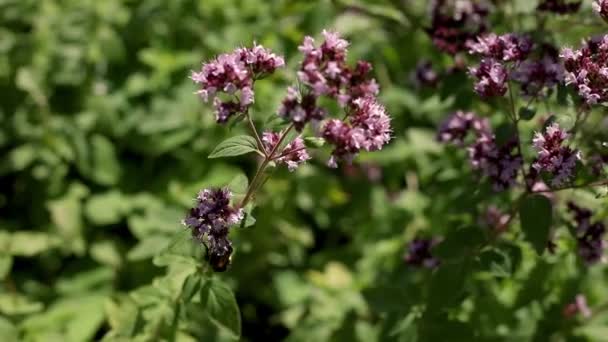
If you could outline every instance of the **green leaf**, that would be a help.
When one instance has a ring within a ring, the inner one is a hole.
[[[526,197],[520,205],[519,211],[522,229],[525,235],[526,240],[531,243],[538,254],[542,254],[547,244],[549,238],[549,234],[552,222],[552,205],[550,200],[546,196],[536,194]]]
[[[230,336],[236,340],[240,339],[241,333],[241,320],[239,308],[233,292],[229,286],[217,279],[211,279],[205,283],[201,291],[201,302],[211,322],[221,329],[230,334]]]
[[[103,193],[90,197],[84,208],[86,216],[93,224],[100,225],[106,225],[118,223],[120,221],[127,210],[127,202],[119,191],[108,191],[110,192]]]
[[[244,174],[240,173],[234,177],[230,182],[228,185],[228,187],[233,194],[236,195],[243,195],[247,192],[248,184],[248,180],[247,178]]]
[[[520,119],[527,121],[531,120],[535,115],[536,113],[536,108],[532,107],[523,107],[519,109],[519,114],[518,114]]]
[[[9,274],[12,267],[13,261],[13,259],[11,255],[3,254],[1,255],[0,256],[0,280],[2,280],[7,276],[5,275]]]
[[[102,185],[113,185],[117,183],[120,177],[121,173],[120,163],[117,156],[114,146],[110,140],[103,136],[97,134],[91,137],[92,160],[93,164],[89,176],[96,182]]]
[[[202,280],[200,273],[195,273],[189,275],[184,281],[181,293],[181,300],[185,303],[189,302],[200,289]]]
[[[225,140],[218,145],[208,157],[211,159],[216,158],[237,156],[252,152],[258,151],[257,147],[257,143],[254,137],[246,135],[239,135]]]
[[[199,265],[203,259],[203,252],[204,248],[199,242],[194,240],[189,230],[185,229],[181,229],[180,231],[176,232],[166,248],[162,250],[159,254],[154,257],[153,263],[158,266],[164,266],[169,265],[174,262],[184,263],[194,265]]]
[[[60,241],[58,238],[46,233],[38,232],[19,231],[12,234],[10,246],[10,253],[13,255],[30,257],[60,245]]]
[[[430,309],[437,310],[454,306],[458,303],[464,290],[465,281],[469,270],[469,260],[466,259],[461,262],[455,263],[444,263],[436,270],[431,279],[428,295],[428,304]]]
[[[479,255],[479,261],[482,271],[488,272],[497,277],[509,277],[513,273],[513,269],[511,261],[508,255],[500,250],[494,249],[486,250]]]

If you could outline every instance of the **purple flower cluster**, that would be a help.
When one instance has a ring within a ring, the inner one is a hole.
[[[604,21],[608,21],[608,1],[606,0],[594,0],[592,4],[593,9],[599,14]]]
[[[558,0],[542,0],[537,7],[537,10],[542,11],[548,12],[552,12],[558,14],[569,14],[577,12],[580,8],[582,4],[582,0],[578,1]]]
[[[295,127],[300,132],[308,122],[322,120],[326,114],[325,110],[317,106],[317,99],[321,96],[326,96],[336,100],[341,107],[353,107],[357,99],[378,95],[379,88],[374,78],[370,76],[372,68],[371,64],[365,61],[358,61],[354,68],[349,67],[346,62],[348,42],[340,37],[338,33],[323,30],[324,40],[319,47],[315,46],[315,40],[307,35],[299,49],[304,56],[298,75],[298,80],[305,86],[305,90],[301,96],[295,88],[291,87],[279,110],[280,116],[293,122]]]
[[[563,81],[564,71],[562,66],[557,58],[545,54],[541,59],[533,60],[527,60],[518,65],[516,69],[511,74],[511,78],[515,81],[521,84],[521,88],[524,95],[531,96],[539,95],[544,88],[550,88],[555,86]]]
[[[475,135],[475,141],[467,147],[470,161],[473,169],[481,171],[486,177],[490,178],[495,191],[502,191],[515,184],[518,171],[524,161],[517,150],[518,143],[515,137],[514,137],[502,145],[496,144],[495,137],[487,120],[479,118],[473,113],[466,113],[459,111],[449,116],[440,126],[438,132],[437,137],[439,141],[452,143],[462,147],[468,134],[471,130]]]
[[[275,151],[275,156],[273,160],[278,164],[284,164],[288,166],[289,171],[294,171],[298,166],[311,158],[307,151],[302,138],[298,136],[281,150]],[[262,141],[267,154],[271,153],[279,142],[281,134],[277,132],[264,132],[263,134]]]
[[[561,144],[569,137],[568,133],[561,129],[557,123],[554,123],[547,127],[544,133],[536,132],[533,141],[533,145],[538,152],[538,156],[534,161],[532,166],[538,174],[543,171],[550,173],[553,177],[550,184],[554,187],[559,187],[566,183],[571,177],[577,161],[580,160],[580,152],[572,149]]]
[[[497,35],[492,33],[483,36],[479,36],[475,42],[469,42],[467,45],[471,54],[480,55],[482,59],[479,65],[474,67],[469,67],[469,72],[477,81],[474,88],[476,93],[482,97],[487,98],[497,96],[502,96],[506,93],[509,74],[505,62],[520,62],[526,59],[532,48],[532,42],[527,38],[513,34]]]
[[[380,150],[384,144],[388,143],[391,137],[391,133],[390,118],[387,114],[384,106],[377,102],[376,97],[368,96],[368,97],[356,99],[353,103],[350,114],[345,121],[334,119],[328,120],[322,128],[322,135],[328,143],[334,145],[334,149],[331,157],[327,164],[331,167],[337,167],[337,162],[342,160],[350,163],[356,154],[361,150],[370,151]]]
[[[431,62],[427,60],[421,60],[417,65],[413,73],[412,74],[411,78],[415,86],[419,88],[423,87],[427,87],[434,88],[438,83],[440,79],[440,76],[437,71],[434,70]]]
[[[608,101],[608,35],[598,39],[592,39],[588,41],[578,50],[573,50],[570,48],[564,48],[559,56],[563,59],[566,72],[565,77],[566,84],[574,86],[580,95],[588,105],[591,105]]]
[[[278,115],[283,118],[292,122],[297,131],[302,131],[307,122],[314,121],[321,121],[326,115],[326,111],[316,105],[317,97],[312,93],[305,94],[300,97],[297,90],[293,87],[289,87],[287,90],[287,95],[283,100],[278,112]]]
[[[516,137],[512,138],[505,143],[499,146],[496,142],[493,134],[483,133],[478,136],[474,144],[468,147],[469,157],[472,167],[477,170],[481,170],[483,174],[491,180],[494,191],[503,191],[515,184],[518,172],[523,163],[523,159],[517,150],[518,142]]]
[[[586,208],[582,208],[571,202],[568,203],[568,208],[573,215],[574,220],[576,224],[576,235],[577,239],[579,256],[588,264],[593,264],[603,259],[603,251],[606,246],[606,242],[602,239],[606,231],[605,225],[601,222],[591,222],[592,212]]]
[[[454,144],[462,147],[468,134],[472,129],[475,132],[486,132],[490,130],[490,128],[488,120],[484,118],[480,118],[472,112],[456,111],[450,115],[441,123],[437,135],[437,140],[441,142]]]
[[[249,107],[254,101],[253,85],[255,80],[272,73],[278,68],[284,66],[284,59],[265,48],[257,44],[250,48],[240,48],[231,53],[219,55],[216,59],[203,64],[201,71],[192,73],[191,78],[200,88],[196,93],[206,102],[212,98],[216,113],[216,122],[225,123],[234,114],[246,112]],[[216,96],[219,93],[225,93],[233,97],[229,100],[223,100]]]
[[[475,42],[468,42],[469,53],[478,55],[484,58],[490,58],[499,61],[509,62],[514,61],[523,61],[531,51],[533,43],[529,38],[510,33],[502,35],[497,35],[493,33],[479,36]]]
[[[507,90],[507,84],[508,74],[506,69],[503,64],[493,59],[486,58],[482,60],[478,66],[469,68],[470,74],[477,79],[477,81],[474,87],[475,92],[480,96],[486,98],[497,96],[503,96]]]
[[[483,1],[460,0],[433,0],[430,5],[431,19],[431,26],[426,29],[434,44],[438,49],[449,54],[453,55],[466,50],[467,44],[479,35],[485,32],[488,28],[487,17],[489,13],[488,7]]]
[[[441,240],[435,238],[431,239],[419,238],[415,238],[409,245],[406,253],[404,257],[404,261],[408,264],[414,266],[420,267],[433,268],[437,267],[440,263],[439,259],[438,259],[431,254],[431,249],[438,244]]]
[[[227,188],[202,189],[197,196],[195,206],[191,209],[182,223],[192,231],[192,235],[207,246],[207,252],[211,266],[217,271],[224,271],[229,264],[231,254],[233,250],[231,241],[228,239],[228,235],[230,226],[237,224],[243,219],[244,215],[243,210],[235,208],[230,205],[231,193]]]

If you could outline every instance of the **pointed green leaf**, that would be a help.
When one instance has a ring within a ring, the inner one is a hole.
[[[225,140],[218,145],[208,157],[209,159],[224,157],[230,157],[242,155],[248,153],[257,151],[257,144],[256,139],[252,137],[247,135],[239,135]]]
[[[552,205],[550,200],[545,196],[536,194],[525,198],[520,206],[519,211],[522,229],[525,235],[526,240],[531,243],[538,254],[542,254],[548,242],[550,229],[552,221]]]
[[[241,333],[241,320],[239,308],[233,292],[229,286],[217,279],[211,279],[205,283],[201,291],[201,302],[211,322],[221,329],[230,334],[230,336],[236,340],[240,339]]]

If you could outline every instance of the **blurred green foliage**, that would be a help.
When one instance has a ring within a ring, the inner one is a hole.
[[[537,255],[516,226],[500,241],[477,256],[471,253],[486,236],[480,233],[477,217],[491,203],[509,211],[512,197],[495,194],[470,171],[464,153],[435,143],[435,126],[447,112],[464,107],[493,115],[495,123],[506,122],[500,105],[477,102],[465,75],[450,76],[435,90],[416,89],[409,78],[420,58],[446,69],[453,61],[435,50],[421,27],[426,23],[426,1],[192,0],[0,0],[0,188],[0,341],[130,341],[258,340],[323,341],[526,341],[607,340],[606,316],[598,315],[587,326],[562,316],[562,308],[578,293],[586,293],[592,305],[608,300],[605,268],[584,268],[576,258],[572,239],[558,231],[556,255]],[[334,171],[323,165],[328,153],[320,152],[313,161],[292,174],[279,169],[257,197],[256,225],[231,231],[236,251],[229,272],[203,279],[194,272],[205,264],[200,249],[184,237],[180,222],[198,190],[208,185],[222,186],[255,170],[255,158],[206,159],[220,141],[246,131],[241,127],[228,128],[216,125],[209,107],[200,103],[188,74],[207,58],[256,41],[285,56],[288,66],[276,76],[257,85],[254,118],[261,125],[274,115],[300,57],[296,48],[306,34],[317,35],[324,28],[336,29],[351,41],[350,56],[371,61],[382,90],[381,97],[393,117],[394,139],[384,151],[360,156],[355,165]],[[454,237],[456,243],[444,245],[445,261],[436,272],[408,268],[402,261],[407,242],[417,235]],[[496,1],[511,17],[500,14],[493,18],[499,31],[510,30],[516,17],[522,31],[535,27],[534,1]],[[574,44],[600,27],[570,26],[569,19],[552,19],[556,42]],[[584,191],[575,193],[587,206],[608,212],[605,202]],[[565,226],[561,213],[554,220],[554,228]]]

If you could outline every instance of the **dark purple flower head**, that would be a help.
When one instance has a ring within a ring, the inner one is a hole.
[[[491,32],[490,34],[479,36],[475,42],[468,42],[469,53],[478,55],[484,58],[489,58],[505,62],[525,60],[532,48],[532,42],[529,38],[510,33],[499,36]]]
[[[390,118],[387,114],[385,108],[373,97],[367,97],[355,100],[353,104],[352,112],[349,116],[347,121],[343,121],[336,119],[328,120],[323,127],[321,133],[328,143],[334,145],[334,149],[331,157],[328,163],[329,167],[337,167],[337,161],[342,160],[350,163],[355,155],[361,150],[371,151],[380,150],[390,139],[391,129],[390,122]]]
[[[575,50],[568,48],[563,49],[560,56],[564,62],[566,84],[574,86],[580,95],[588,105],[602,103],[608,101],[608,35],[598,39],[592,39],[586,42],[579,50]]]
[[[469,68],[470,74],[477,79],[474,89],[477,94],[484,98],[487,98],[497,96],[503,96],[507,90],[507,71],[501,63],[488,58],[482,60],[478,66]]]
[[[497,144],[493,134],[480,134],[474,144],[468,147],[469,157],[471,164],[474,169],[479,170],[487,177],[491,180],[494,191],[503,191],[515,184],[518,172],[521,167],[523,160],[517,149],[518,143],[515,136],[501,146]]]
[[[606,0],[594,0],[592,4],[593,9],[599,14],[604,21],[608,21],[608,1]]]
[[[410,265],[420,267],[433,268],[437,267],[440,263],[439,259],[433,257],[431,253],[431,249],[441,241],[435,238],[433,239],[415,238],[409,245],[406,253],[404,257],[405,262]]]
[[[572,202],[568,202],[568,209],[573,215],[576,226],[576,232],[579,256],[588,264],[593,264],[603,260],[603,253],[606,243],[603,239],[606,229],[602,222],[591,222],[592,214],[590,210],[578,206]]]
[[[557,123],[553,123],[552,125],[547,127],[545,133],[535,133],[533,140],[533,144],[538,153],[538,155],[531,166],[538,172],[544,171],[553,174],[551,182],[552,187],[557,187],[561,186],[570,180],[577,161],[580,160],[580,151],[573,150],[566,146],[561,145],[568,137],[568,133],[561,129]]]
[[[289,171],[294,171],[300,164],[304,163],[311,158],[307,151],[302,138],[298,136],[281,150],[277,150],[274,155],[278,156],[273,159],[277,164],[284,164],[288,166]],[[266,153],[271,153],[272,151],[279,142],[281,134],[277,132],[264,132],[262,139]]]
[[[411,78],[415,86],[420,88],[425,87],[433,88],[437,86],[440,78],[439,74],[434,70],[431,62],[427,60],[422,60],[417,64],[416,68],[412,74]]]
[[[200,88],[196,93],[206,102],[213,98],[216,111],[216,118],[219,123],[224,123],[234,114],[244,112],[254,101],[253,83],[256,78],[273,73],[278,68],[284,65],[283,58],[258,45],[251,48],[240,48],[231,53],[219,55],[216,59],[203,64],[201,71],[192,73],[191,78]],[[237,101],[223,101],[216,97],[217,93],[224,93],[235,97]]]
[[[230,256],[232,252],[232,245],[228,237],[229,230],[230,226],[237,224],[243,219],[243,210],[235,208],[230,205],[231,193],[227,188],[202,189],[197,196],[195,206],[191,209],[182,223],[191,230],[193,236],[203,243],[206,244],[211,265],[218,271],[223,271],[228,264]]]
[[[437,140],[441,142],[454,144],[462,147],[469,132],[472,131],[478,135],[484,132],[490,132],[490,127],[487,119],[479,117],[472,112],[457,111],[448,116],[440,125],[437,135]]]
[[[317,97],[311,93],[305,94],[300,98],[297,90],[293,87],[289,87],[286,96],[283,100],[278,112],[278,115],[283,118],[292,122],[297,131],[302,131],[307,122],[314,121],[321,121],[326,115],[326,111],[323,109],[317,106]]]
[[[545,55],[542,59],[536,60],[527,60],[518,65],[518,66],[511,74],[512,79],[521,84],[524,95],[531,96],[538,96],[544,88],[550,88],[555,86],[563,81],[564,73],[563,68],[557,59]]]
[[[580,8],[582,4],[582,0],[578,1],[562,0],[542,0],[537,7],[537,10],[542,11],[548,12],[552,12],[558,14],[569,14],[577,12]]]
[[[459,0],[435,0],[430,2],[431,22],[431,26],[426,29],[434,44],[438,49],[449,54],[454,55],[459,52],[466,51],[466,45],[476,37],[486,31],[488,26],[487,19],[489,12],[488,8],[483,1]]]

